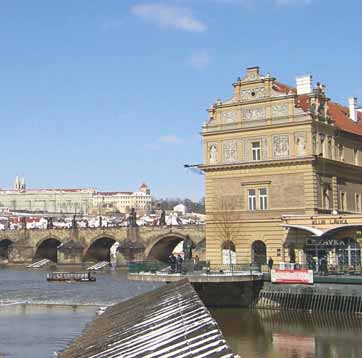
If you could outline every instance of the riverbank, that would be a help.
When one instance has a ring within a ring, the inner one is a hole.
[[[0,300],[7,301],[13,305],[0,308],[0,353],[6,353],[5,358],[51,358],[53,352],[62,350],[76,337],[80,335],[83,327],[94,318],[98,307],[112,305],[148,291],[157,286],[152,283],[142,282],[129,282],[124,272],[97,272],[97,283],[88,284],[46,283],[45,272],[24,270],[18,270],[0,269]],[[311,358],[323,358],[331,356],[335,358],[358,357],[362,356],[360,341],[362,329],[362,316],[354,315],[329,313],[239,309],[210,309],[211,314],[215,318],[232,350],[243,357],[254,358],[264,358],[268,357],[289,358],[296,356],[307,356]],[[25,301],[29,303],[20,305],[12,304]],[[62,327],[59,332],[56,327]]]

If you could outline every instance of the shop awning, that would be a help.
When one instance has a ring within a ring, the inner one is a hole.
[[[289,229],[296,229],[303,230],[309,232],[315,236],[319,237],[323,235],[324,233],[325,232],[321,230],[316,228],[302,225],[298,225],[282,224],[282,227]]]

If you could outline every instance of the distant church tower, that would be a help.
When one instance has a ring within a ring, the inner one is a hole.
[[[25,191],[26,189],[26,184],[24,176],[21,180],[20,180],[18,176],[16,176],[14,184],[14,190],[17,191]]]
[[[139,191],[144,193],[145,194],[150,195],[150,190],[148,186],[144,183],[143,182],[139,189]]]
[[[21,180],[20,187],[20,191],[25,191],[26,189],[26,185],[25,178],[24,176]]]
[[[20,181],[18,176],[16,176],[14,184],[14,189],[15,191],[19,191],[20,189]]]

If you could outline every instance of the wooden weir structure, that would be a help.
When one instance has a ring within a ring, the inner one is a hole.
[[[352,313],[362,313],[362,296],[356,295],[344,295],[339,292],[332,291],[327,293],[303,292],[291,292],[267,290],[261,290],[257,299],[252,303],[252,307],[263,309],[297,310],[306,311],[331,312]]]
[[[216,323],[188,280],[173,282],[147,293],[107,308],[105,312],[94,320],[86,329],[82,336],[78,338],[66,349],[58,354],[59,358],[157,358],[235,358],[240,357],[233,353],[224,338]]]

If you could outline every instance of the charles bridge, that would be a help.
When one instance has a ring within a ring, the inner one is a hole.
[[[191,239],[195,247],[195,254],[201,255],[205,246],[205,234],[203,225],[185,225],[183,226],[157,226],[94,228],[52,229],[43,230],[39,229],[4,230],[0,231],[0,260],[5,263],[16,264],[25,264],[46,258],[59,264],[81,264],[87,262],[110,261],[110,248],[116,243],[120,244],[117,251],[117,265],[124,265],[133,260],[155,260],[165,261],[176,245],[187,238]]]

